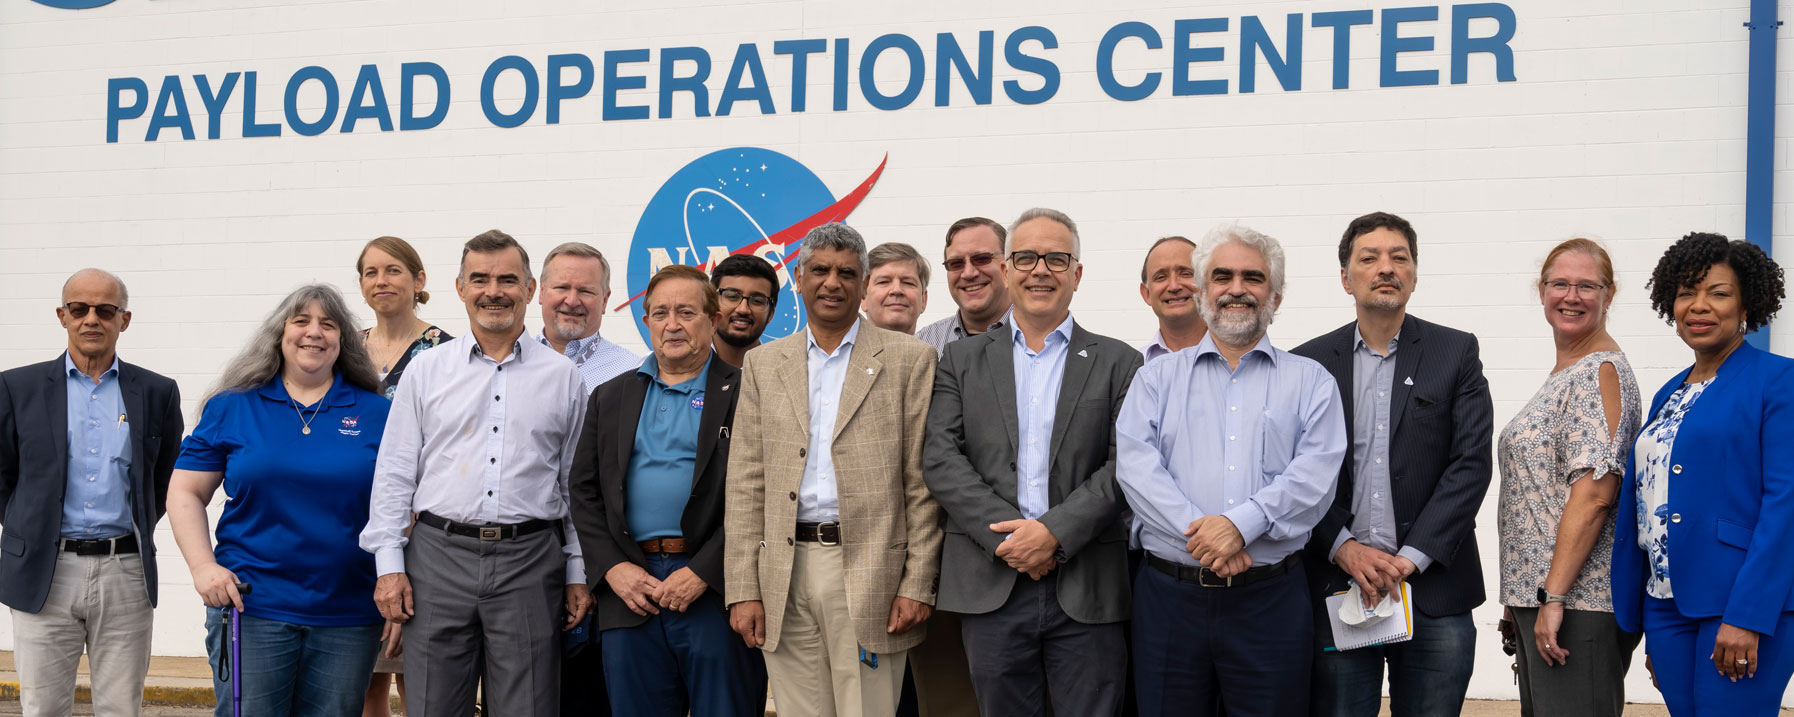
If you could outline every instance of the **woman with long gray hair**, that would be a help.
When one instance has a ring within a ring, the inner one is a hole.
[[[217,386],[205,400],[198,427],[184,440],[168,494],[167,507],[174,535],[207,607],[208,652],[216,674],[224,674],[223,609],[229,605],[241,611],[239,639],[243,646],[239,666],[243,714],[279,717],[292,714],[358,716],[385,624],[371,598],[375,581],[375,562],[356,542],[367,519],[376,455],[389,408],[353,317],[340,293],[329,285],[311,284],[292,292],[253,334],[247,346],[226,366]],[[216,527],[216,548],[209,534],[206,507],[221,484],[228,497]],[[219,717],[230,714],[232,684],[215,679]],[[237,584],[250,584],[254,590],[240,593]]]

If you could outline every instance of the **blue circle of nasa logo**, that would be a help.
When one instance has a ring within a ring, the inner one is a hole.
[[[760,148],[740,147],[711,152],[682,167],[657,190],[644,209],[630,243],[626,281],[631,315],[644,342],[653,346],[643,317],[645,309],[644,292],[653,273],[673,263],[695,266],[707,272],[730,254],[752,254],[769,261],[778,275],[777,304],[761,340],[770,341],[803,330],[805,313],[787,262],[795,260],[803,236],[816,225],[845,219],[870,190],[883,169],[883,163],[857,188],[839,201],[816,174],[796,160],[778,152]]]
[[[110,3],[115,0],[32,0],[39,4],[55,8],[76,10],[96,8]]]

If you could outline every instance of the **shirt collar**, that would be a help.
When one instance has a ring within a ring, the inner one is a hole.
[[[86,374],[76,367],[72,360],[72,355],[65,351],[65,372],[69,377],[73,377],[78,374],[84,378]],[[109,375],[116,377],[119,370],[120,364],[119,360],[116,354],[108,370],[102,373],[101,377],[102,381]]]
[[[689,393],[696,390],[703,390],[702,380],[707,379],[711,368],[711,362],[715,360],[716,354],[714,350],[709,354],[701,371],[693,378],[674,385],[665,384],[660,378],[658,371],[658,363],[657,358],[652,352],[645,358],[641,366],[637,369],[637,373],[648,377],[651,382]],[[681,389],[682,385],[688,388]]]
[[[1166,353],[1171,353],[1164,341],[1162,334],[1162,330],[1155,330],[1152,339],[1147,345],[1146,353],[1152,353],[1152,350],[1156,348],[1159,352]]]
[[[569,357],[576,357],[583,353],[591,353],[604,342],[600,332],[595,332],[586,338],[569,340],[563,353]],[[543,344],[552,347],[548,342],[544,334],[542,338]]]
[[[1211,331],[1206,333],[1203,339],[1195,348],[1194,355],[1191,359],[1192,363],[1199,362],[1203,356],[1212,354],[1218,359],[1225,360],[1214,343],[1213,332]],[[1260,353],[1275,366],[1277,362],[1277,352],[1268,338],[1268,334],[1262,335],[1260,339],[1245,355]]]
[[[1368,345],[1362,335],[1360,327],[1354,322],[1354,335],[1353,351],[1355,352],[1360,348],[1369,346]],[[1387,347],[1387,352],[1390,356],[1397,350],[1399,343],[1400,335],[1399,331],[1391,338]]]
[[[1070,341],[1074,323],[1069,311],[1067,317],[1047,335],[1046,342],[1050,343],[1053,336],[1058,335],[1068,345]],[[1020,346],[1026,346],[1026,339],[1023,332],[1012,318],[1013,308],[1010,312],[1005,314],[1003,319],[996,325],[1000,326],[1007,325],[1011,331],[1013,344]],[[1047,344],[1043,342],[1043,350]]]
[[[356,401],[354,389],[345,382],[341,374],[334,374],[332,385],[323,398],[325,407],[337,407],[353,405]],[[267,399],[286,404],[291,404],[295,401],[285,388],[284,381],[277,374],[272,380],[258,389],[258,393]]]
[[[834,353],[823,352],[830,356],[839,355],[842,349],[852,347],[856,342],[862,319],[857,318],[839,345]],[[813,332],[807,324],[805,330],[809,350],[822,351],[821,347],[816,343]]]
[[[470,331],[468,337],[470,346],[467,357],[469,364],[485,355],[483,349],[478,340]],[[505,361],[515,360],[520,363],[524,357],[526,341],[522,337],[514,341],[511,353],[506,357]],[[545,338],[541,338],[541,345],[552,350],[548,345]]]
[[[967,336],[975,335],[966,330],[963,317],[960,312],[955,311],[952,317],[953,324],[952,325],[953,331],[957,333],[957,338],[963,338]],[[1003,315],[1001,315],[984,330],[987,332],[992,331],[1005,326],[1009,319],[1007,310]]]

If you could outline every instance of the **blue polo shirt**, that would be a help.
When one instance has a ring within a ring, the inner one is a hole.
[[[649,354],[637,372],[650,378],[636,430],[626,481],[626,517],[631,535],[638,540],[682,536],[681,519],[693,487],[696,454],[710,362],[716,358],[713,353],[697,377],[670,386],[661,381],[655,356]]]
[[[303,434],[300,414],[278,378],[258,389],[217,394],[206,403],[197,428],[184,440],[176,468],[198,471],[222,471],[227,501],[216,526],[216,561],[254,589],[243,601],[248,615],[308,626],[359,626],[383,622],[372,599],[376,576],[373,556],[359,548],[358,536],[367,522],[377,450],[391,404],[382,396],[345,384],[340,375],[320,403],[303,407],[311,432]]]

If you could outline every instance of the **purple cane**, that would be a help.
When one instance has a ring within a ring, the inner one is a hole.
[[[229,642],[228,646],[232,688],[232,717],[242,717],[241,700],[241,674],[240,611],[230,605],[225,608],[229,621]],[[246,596],[253,590],[248,583],[238,583],[236,587],[240,595]]]

